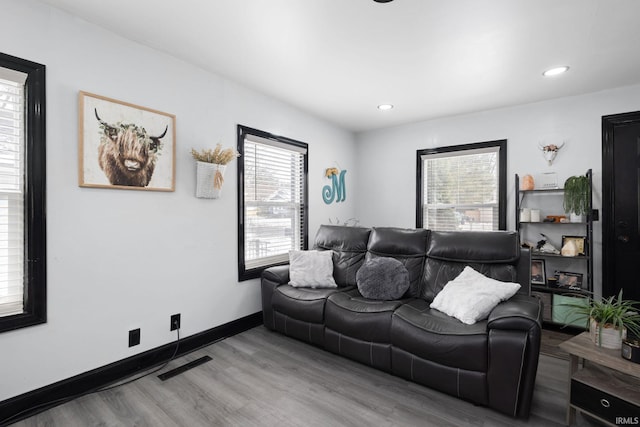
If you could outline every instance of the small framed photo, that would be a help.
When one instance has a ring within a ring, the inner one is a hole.
[[[585,247],[585,243],[586,239],[585,236],[567,236],[563,235],[562,238],[562,242],[561,247],[564,247],[566,243],[570,241],[574,242],[576,246],[578,255],[581,256],[585,256],[586,254]]]
[[[557,279],[557,284],[559,288],[573,289],[574,290],[582,289],[583,274],[579,273],[568,272],[560,271],[556,271],[555,276]]]
[[[541,259],[531,259],[531,283],[539,285],[546,285],[545,261]]]

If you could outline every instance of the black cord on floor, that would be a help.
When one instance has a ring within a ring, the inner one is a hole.
[[[180,328],[176,328],[177,337],[175,350],[170,358],[163,364],[159,367],[151,371],[134,378],[102,388],[99,388],[87,391],[74,395],[42,403],[19,412],[3,420],[0,420],[0,427],[4,427],[17,420],[22,415],[28,412],[47,407],[53,407],[87,395],[110,390],[126,385],[155,373],[165,368],[177,355],[180,343]],[[35,415],[40,412],[37,412],[32,415]]]
[[[180,339],[179,328],[176,329],[177,335],[176,347],[172,356],[161,366],[151,371],[141,375],[139,377],[133,378],[121,383],[117,383],[113,385],[95,390],[91,392],[87,393],[88,394],[94,393],[111,390],[124,385],[129,384],[150,375],[155,373],[165,368],[175,357],[178,351],[179,347]]]

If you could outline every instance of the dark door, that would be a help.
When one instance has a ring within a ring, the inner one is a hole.
[[[639,231],[640,193],[639,182],[640,168],[640,112],[635,112],[602,117],[603,139],[603,296],[617,295],[621,288],[625,299],[640,300],[640,240]]]

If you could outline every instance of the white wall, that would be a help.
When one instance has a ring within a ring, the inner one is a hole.
[[[357,215],[365,226],[388,226],[415,227],[416,191],[416,150],[420,149],[502,139],[507,139],[508,207],[508,229],[515,229],[515,198],[514,175],[536,174],[556,171],[560,187],[569,176],[583,174],[591,167],[594,178],[594,208],[601,209],[602,195],[601,116],[640,110],[640,85],[608,91],[441,119],[358,134],[358,173]],[[598,295],[601,291],[601,258],[602,248],[601,225],[598,221],[594,226],[594,289]],[[566,142],[552,166],[548,166],[539,149],[538,143],[543,141],[547,144]]]
[[[237,123],[307,142],[310,146],[310,238],[328,218],[344,220],[355,216],[365,225],[415,227],[415,161],[416,149],[508,138],[508,229],[514,229],[514,196],[513,175],[557,171],[559,181],[592,167],[595,180],[595,208],[601,208],[601,116],[640,109],[640,86],[412,124],[358,135],[356,144],[351,134],[282,103],[159,52],[124,39],[70,15],[31,0],[1,0],[7,17],[0,28],[1,51],[47,65],[47,177],[48,323],[0,334],[0,401],[172,341],[175,336],[168,331],[169,314],[182,312],[182,334],[191,335],[260,310],[258,281],[237,282],[235,163],[229,165],[221,200],[195,199],[195,165],[189,154],[190,147],[234,146]],[[80,188],[77,184],[77,97],[79,89],[170,113],[177,116],[176,191],[171,193]],[[325,206],[321,198],[324,168],[337,165],[347,170],[347,202]],[[538,148],[538,141],[555,142],[568,141],[552,167],[547,166]],[[127,330],[140,327],[142,332],[142,345],[127,348]],[[601,226],[596,224],[596,276],[599,288]]]
[[[221,200],[195,199],[195,165],[189,153],[190,148],[214,147],[218,141],[226,147],[235,147],[237,123],[309,143],[310,241],[319,224],[336,217],[342,220],[355,216],[354,190],[355,142],[352,134],[288,106],[164,54],[119,37],[71,15],[30,0],[2,0],[4,21],[0,28],[1,51],[47,65],[47,183],[48,323],[0,334],[0,401],[5,399],[173,341],[176,336],[169,331],[169,315],[182,313],[182,336],[188,336],[261,310],[259,281],[237,282],[236,192],[236,162],[228,166]],[[170,193],[79,188],[77,173],[78,94],[79,89],[177,115],[176,191]],[[345,203],[325,205],[321,197],[325,168],[336,164],[347,170],[347,199]],[[128,330],[141,327],[142,342],[139,346],[128,348]]]

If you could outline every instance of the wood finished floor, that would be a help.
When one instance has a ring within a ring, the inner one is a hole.
[[[82,397],[14,424],[18,427],[39,426],[151,426],[155,427],[174,426],[402,426],[564,426],[568,367],[567,360],[541,355],[532,412],[529,420],[517,420],[379,371],[270,331],[261,326],[173,360],[163,371],[169,370],[208,354],[213,360],[163,382],[155,374],[119,388]],[[579,415],[576,426],[598,426]]]

